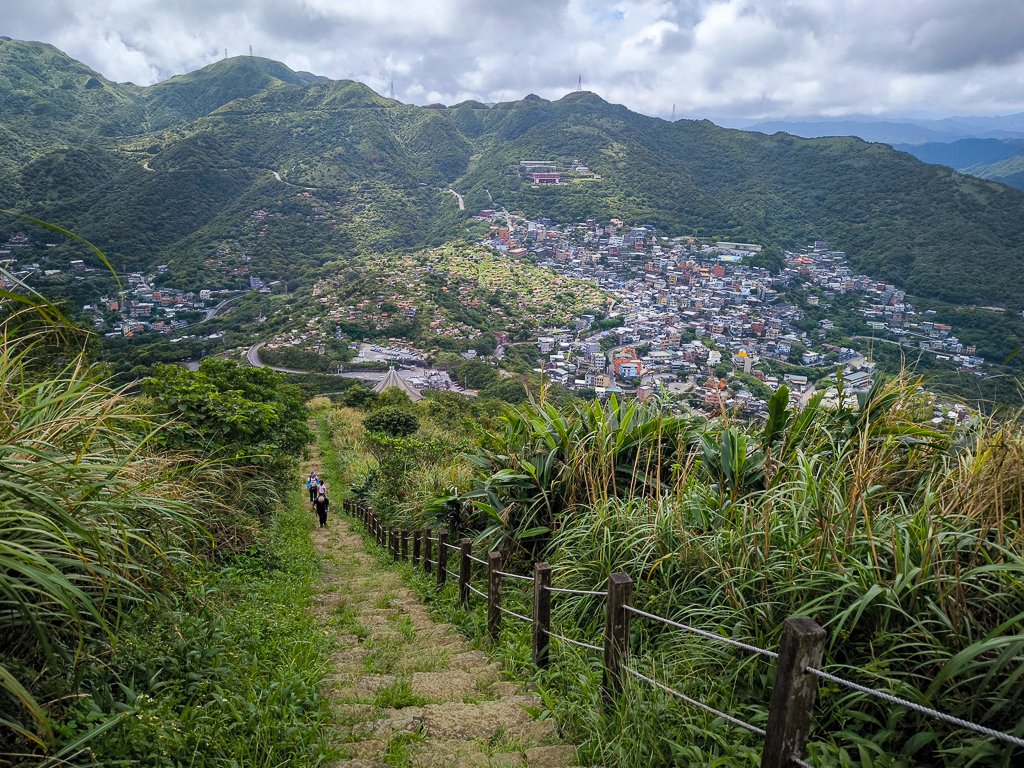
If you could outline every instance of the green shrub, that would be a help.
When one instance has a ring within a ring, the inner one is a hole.
[[[397,438],[408,437],[419,430],[419,421],[415,415],[399,408],[387,406],[376,410],[364,420],[364,427],[369,432],[381,433],[388,436]]]
[[[371,389],[360,384],[356,384],[345,391],[338,399],[339,404],[349,407],[363,409],[372,406],[378,399],[378,395]]]

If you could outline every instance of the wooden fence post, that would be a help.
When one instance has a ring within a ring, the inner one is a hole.
[[[399,554],[399,537],[398,532],[394,527],[389,527],[390,547],[392,559],[398,560]]]
[[[460,543],[460,553],[459,576],[458,588],[460,605],[464,606],[468,604],[469,600],[469,585],[471,577],[472,562],[470,558],[471,554],[472,541],[468,538],[463,538]]]
[[[772,693],[761,764],[762,768],[784,768],[790,765],[792,758],[803,758],[809,732],[819,678],[804,671],[807,667],[819,667],[823,655],[826,631],[809,617],[793,617],[785,620],[776,665],[775,680]]]
[[[549,634],[551,623],[551,593],[549,589],[552,582],[551,566],[547,563],[535,563],[534,582],[533,643],[533,663],[540,668],[547,668],[550,662],[549,646],[550,642]]]
[[[423,548],[423,564],[424,572],[429,575],[431,573],[432,563],[432,531],[429,527],[424,529],[422,534]]]
[[[488,586],[487,619],[488,635],[492,641],[497,641],[500,633],[501,625],[501,612],[502,584],[501,577],[498,572],[502,569],[502,557],[500,552],[493,551],[488,553]]]
[[[421,536],[422,532],[419,528],[412,531],[412,564],[415,566],[419,565],[420,561],[421,543]]]
[[[408,561],[409,557],[409,531],[403,529],[400,534],[401,548],[401,561]]]
[[[444,527],[438,530],[437,570],[437,584],[439,588],[444,588],[446,584],[447,573],[448,555],[447,537],[448,533]]]
[[[633,588],[633,582],[630,576],[622,571],[610,574],[608,585],[606,624],[604,639],[604,666],[602,691],[605,703],[610,703],[622,688],[623,666],[627,657],[631,614],[622,607],[631,604]]]

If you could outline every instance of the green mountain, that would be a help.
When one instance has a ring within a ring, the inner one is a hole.
[[[1018,189],[1024,189],[1024,139],[964,139],[947,143],[931,143],[916,145],[896,145],[897,149],[908,152],[924,162],[941,164],[978,177],[1003,183]]]
[[[1001,182],[1015,188],[1024,190],[1024,153],[992,163],[985,163],[968,166],[962,170],[966,173],[983,178]]]
[[[303,72],[296,73],[282,63],[258,57],[236,57],[214,63],[197,71],[174,77],[144,90],[142,101],[145,117],[143,124],[147,129],[153,130],[195,119],[212,112],[235,100],[246,98],[278,85],[300,85],[320,82],[327,79]]]
[[[489,107],[476,102],[422,108],[383,98],[359,83],[316,78],[264,59],[237,57],[148,88],[112,83],[48,45],[0,40],[0,135],[0,202],[59,223],[97,242],[122,268],[170,264],[169,279],[194,284],[241,282],[242,276],[210,268],[211,259],[238,244],[253,211],[273,209],[278,215],[273,227],[253,244],[250,269],[265,278],[311,281],[325,261],[360,253],[443,242],[465,232],[459,219],[482,207],[501,207],[560,220],[616,217],[657,226],[668,234],[714,235],[784,246],[825,238],[847,252],[856,268],[903,285],[913,293],[954,302],[1024,306],[1014,282],[1024,260],[1024,194],[854,138],[805,139],[725,129],[706,121],[666,121],[639,115],[584,91],[552,102],[534,96]],[[563,185],[534,187],[518,167],[521,160],[551,161],[564,174]],[[331,226],[322,224],[324,214],[297,208],[306,189],[331,206]],[[450,186],[464,194],[467,211],[459,213],[453,197],[439,192]]]

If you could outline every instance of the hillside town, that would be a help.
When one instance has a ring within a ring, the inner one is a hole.
[[[169,336],[211,317],[219,307],[245,293],[241,291],[200,289],[195,291],[156,286],[156,282],[167,268],[161,264],[151,276],[139,271],[118,275],[121,290],[97,292],[91,300],[81,303],[77,308],[85,320],[97,331],[110,338],[119,337],[128,338],[149,333]],[[9,289],[15,287],[15,280],[65,288],[77,285],[91,285],[90,280],[110,278],[110,273],[105,267],[88,265],[83,259],[70,259],[63,267],[50,266],[45,256],[47,250],[58,244],[50,242],[36,242],[27,233],[16,233],[0,250],[0,266],[10,277],[0,273],[0,288]],[[251,277],[250,290],[270,291],[257,277]],[[39,248],[43,249],[42,261],[36,260]]]
[[[446,247],[392,257],[402,263],[363,264],[355,271],[373,287],[358,286],[347,272],[313,285],[309,316],[267,342],[266,349],[295,346],[316,350],[329,338],[343,339],[354,331],[391,337],[394,347],[422,364],[430,352],[421,342],[445,339],[466,345],[465,357],[492,354],[500,359],[513,338],[534,340],[540,360],[537,370],[554,383],[600,397],[613,393],[668,396],[692,409],[763,414],[771,394],[784,383],[797,406],[822,391],[825,402],[852,401],[874,381],[875,364],[855,339],[896,346],[911,355],[925,354],[981,376],[985,365],[973,346],[961,344],[950,325],[934,321],[930,310],[919,312],[897,286],[853,272],[844,253],[822,240],[782,255],[782,270],[771,272],[761,244],[662,237],[651,226],[631,226],[619,219],[563,225],[484,209],[475,218],[488,226],[483,251]],[[79,307],[97,330],[113,338],[149,333],[178,336],[248,291],[181,290],[159,285],[165,266],[149,276],[137,271],[123,276],[120,293],[99,295]],[[75,258],[63,269],[42,269],[30,246],[52,248],[19,232],[0,249],[3,268],[20,280],[34,275],[50,281],[83,281],[101,271]],[[242,230],[257,239],[266,231],[266,211],[256,210],[248,218]],[[488,347],[473,313],[486,313],[495,347]],[[562,325],[512,329],[512,316]],[[271,287],[247,271],[249,291],[270,293]],[[402,337],[403,323],[420,328],[420,346]],[[245,243],[221,243],[216,250],[222,260]],[[513,258],[513,262],[487,257],[488,250]],[[366,344],[354,362],[365,365]]]
[[[851,338],[877,336],[878,343],[897,344],[953,362],[964,371],[979,372],[984,364],[973,348],[959,343],[950,326],[928,320],[929,312],[918,313],[896,286],[852,272],[845,255],[822,240],[784,255],[784,268],[776,274],[759,265],[764,249],[759,244],[658,237],[653,227],[632,227],[619,220],[562,225],[543,219],[534,221],[484,209],[477,218],[491,224],[485,243],[490,247],[540,264],[563,276],[590,281],[616,298],[612,315],[595,328],[595,316],[578,317],[571,326],[552,329],[536,341],[544,360],[539,370],[556,383],[578,390],[593,390],[598,396],[626,391],[644,399],[658,392],[676,396],[690,407],[714,412],[724,409],[752,414],[764,413],[769,395],[785,383],[794,404],[804,404],[820,390],[826,403],[837,403],[840,396],[852,400],[873,383],[876,366],[866,354],[843,343]],[[832,307],[846,296],[855,297],[855,317],[840,328]]]

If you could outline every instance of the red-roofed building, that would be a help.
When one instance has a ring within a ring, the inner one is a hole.
[[[542,186],[549,185],[557,185],[561,183],[561,174],[557,172],[544,172],[542,173],[532,173],[531,175],[534,185],[538,185]]]

